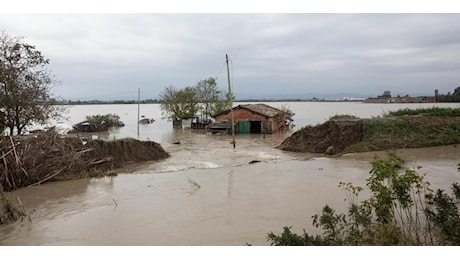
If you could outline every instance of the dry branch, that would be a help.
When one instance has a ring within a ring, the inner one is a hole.
[[[10,191],[22,187],[37,185],[49,180],[102,176],[107,174],[115,168],[123,167],[127,163],[162,159],[169,156],[158,143],[150,142],[143,142],[132,139],[122,139],[110,142],[92,141],[85,144],[77,137],[61,137],[53,128],[36,136],[24,137],[0,137],[0,153],[2,162],[0,162],[0,186],[5,191]]]

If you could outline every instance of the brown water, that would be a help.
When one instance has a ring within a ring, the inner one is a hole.
[[[167,147],[173,156],[161,162],[139,165],[134,172],[111,177],[50,183],[9,193],[10,198],[20,197],[32,220],[20,222],[0,228],[0,245],[244,245],[248,243],[255,245],[267,245],[266,236],[269,231],[280,232],[283,226],[292,226],[294,231],[299,232],[304,228],[311,233],[319,232],[311,224],[311,216],[319,212],[326,203],[342,212],[346,209],[345,193],[337,187],[340,180],[362,186],[370,168],[369,162],[377,153],[352,154],[337,158],[319,157],[287,153],[271,148],[272,144],[277,141],[276,135],[265,139],[258,136],[237,137],[237,149],[233,149],[228,136],[219,137],[189,132],[181,135],[181,145]],[[433,188],[448,188],[451,183],[460,181],[460,175],[457,171],[457,164],[460,160],[460,148],[452,146],[402,151],[398,153],[408,160],[411,167],[421,167],[418,172],[425,173]],[[249,164],[253,159],[262,162]]]
[[[6,194],[13,200],[20,198],[31,219],[0,227],[0,245],[244,245],[248,243],[255,245],[268,245],[266,238],[268,232],[280,233],[284,225],[292,226],[294,232],[301,232],[304,227],[309,234],[319,232],[311,224],[311,216],[320,212],[325,203],[342,212],[346,209],[345,194],[337,185],[340,181],[363,185],[370,169],[370,161],[377,153],[350,154],[338,158],[322,157],[312,154],[299,154],[284,152],[273,148],[287,136],[282,134],[237,136],[235,150],[231,144],[231,136],[212,136],[188,129],[173,131],[169,122],[158,120],[153,125],[141,126],[140,138],[156,140],[173,156],[163,161],[138,165],[114,177],[78,180],[43,184],[36,187],[22,189]],[[460,145],[397,151],[417,172],[426,174],[432,188],[448,189],[452,182],[460,182],[460,174],[457,170],[457,165],[460,161]],[[332,110],[352,114],[384,110],[379,107],[363,105],[359,103],[339,104],[333,109],[330,104],[308,104],[295,103],[292,107],[302,122],[322,118],[327,119]],[[132,116],[137,106],[106,107],[81,106],[72,111],[71,118],[78,118],[89,111],[108,112]],[[101,138],[115,138],[135,135],[133,122],[122,118],[128,126],[124,129],[116,130]],[[153,113],[159,114],[158,107],[153,106]]]

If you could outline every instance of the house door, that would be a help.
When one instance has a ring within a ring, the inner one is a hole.
[[[241,134],[247,134],[251,133],[251,122],[247,120],[240,120],[238,123],[238,133]]]
[[[262,121],[250,121],[250,133],[254,133],[258,134],[262,133]]]

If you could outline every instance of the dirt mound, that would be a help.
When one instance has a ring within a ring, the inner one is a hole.
[[[336,120],[330,120],[321,125],[313,126],[307,126],[294,133],[283,141],[277,148],[288,151],[299,152],[324,153],[332,155],[333,154],[341,153],[345,148],[358,143],[362,141],[364,137],[363,124],[366,120],[364,119],[338,119]]]
[[[115,168],[119,168],[123,167],[128,163],[157,160],[169,157],[169,154],[158,143],[151,141],[141,141],[131,138],[125,138],[112,141],[103,141],[99,140],[91,141],[87,144],[95,149],[89,152],[85,155],[89,157],[111,158],[109,166]]]
[[[313,126],[307,126],[299,130],[283,141],[277,148],[288,151],[299,152],[322,153],[332,155],[341,153],[377,151],[383,150],[405,148],[417,148],[444,145],[455,144],[460,143],[460,117],[434,116],[411,116],[405,116],[389,117],[366,119],[340,119],[330,120],[321,125]]]
[[[113,170],[123,167],[130,163],[157,160],[169,157],[168,153],[157,143],[149,141],[140,141],[133,139],[123,139],[106,142],[102,141],[91,141],[85,144],[78,138],[61,136],[53,129],[43,132],[33,137],[0,137],[0,184],[4,191],[10,191],[22,187],[39,184],[47,181],[61,179],[70,179],[101,176],[109,174],[113,174]]]

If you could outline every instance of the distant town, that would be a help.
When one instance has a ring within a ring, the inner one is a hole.
[[[403,96],[398,95],[393,97],[390,90],[386,90],[381,96],[364,98],[360,97],[326,98],[298,98],[268,99],[259,99],[255,98],[245,99],[236,99],[235,102],[353,102],[376,103],[425,103],[448,102],[460,102],[460,87],[457,87],[453,93],[448,92],[447,94],[439,94],[438,90],[435,90],[433,96],[415,96],[415,97],[407,95]],[[156,104],[161,103],[161,100],[157,99],[131,100],[112,100],[110,101],[93,99],[95,100],[70,100],[54,101],[57,103],[63,105],[74,105],[97,104]]]
[[[389,90],[385,91],[382,95],[375,97],[369,97],[362,102],[367,103],[426,103],[449,102],[460,102],[460,87],[457,87],[451,95],[450,91],[448,94],[439,94],[439,91],[436,89],[433,96],[421,96],[413,97],[408,95],[404,96],[399,95],[394,98]]]

